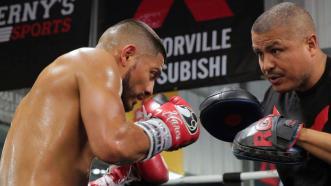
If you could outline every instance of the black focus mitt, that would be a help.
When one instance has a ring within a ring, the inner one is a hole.
[[[232,149],[233,153],[238,159],[242,159],[269,162],[279,164],[294,164],[301,163],[306,160],[307,153],[302,149],[294,145],[295,144],[300,134],[303,124],[296,120],[288,119],[282,116],[274,115],[269,115],[255,122],[245,129],[239,132],[234,139]]]
[[[252,123],[256,121],[262,117],[262,111],[261,106],[259,102],[256,97],[247,91],[243,89],[235,87],[225,87],[209,96],[201,103],[200,108],[200,121],[203,126],[211,135],[220,140],[228,142],[232,142],[234,138],[237,133],[245,128]]]

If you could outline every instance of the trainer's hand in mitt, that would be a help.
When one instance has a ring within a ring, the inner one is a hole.
[[[245,129],[239,132],[236,136],[233,142],[232,150],[234,155],[239,159],[243,159],[259,161],[264,161],[279,164],[294,164],[303,162],[306,158],[306,151],[303,150],[295,145],[296,142],[300,134],[303,124],[296,120],[288,119],[281,116],[269,115],[265,117],[252,124]]]

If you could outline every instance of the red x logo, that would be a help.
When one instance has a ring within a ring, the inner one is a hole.
[[[226,0],[184,0],[187,7],[196,21],[198,22],[205,21],[227,17],[233,16],[233,12],[229,7]],[[158,0],[160,1],[152,0],[142,0],[142,1],[137,10],[134,16],[135,19],[140,20],[144,22],[153,28],[160,28],[168,14],[171,7],[172,7],[174,0]]]

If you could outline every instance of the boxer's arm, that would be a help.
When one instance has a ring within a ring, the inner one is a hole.
[[[149,148],[149,140],[148,138],[141,128],[126,121],[124,108],[120,96],[120,87],[121,89],[119,75],[116,71],[112,71],[112,76],[110,79],[108,74],[102,74],[103,70],[96,64],[81,70],[77,75],[77,79],[79,92],[81,115],[86,131],[89,143],[94,154],[100,159],[109,163],[116,164],[120,162],[132,162],[140,160],[144,158]]]
[[[81,96],[81,111],[89,142],[93,152],[100,159],[109,163],[130,162],[134,162],[142,159],[145,157],[149,147],[149,140],[144,132],[135,125],[126,122],[124,111],[121,104],[123,104],[116,97],[116,96],[109,93],[105,95],[103,91],[91,86],[92,93],[85,92]],[[86,100],[82,100],[86,96],[87,96]]]
[[[300,146],[310,153],[323,160],[330,164],[331,164],[331,134],[311,129],[305,128],[303,128],[297,142],[297,145]]]

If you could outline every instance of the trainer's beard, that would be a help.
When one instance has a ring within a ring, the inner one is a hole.
[[[131,103],[130,102],[130,97],[133,97],[132,93],[133,94],[134,92],[132,86],[130,86],[131,72],[131,68],[126,74],[124,77],[124,79],[122,81],[122,88],[123,88],[121,97],[125,111],[126,112],[128,112],[132,110],[134,105]]]

